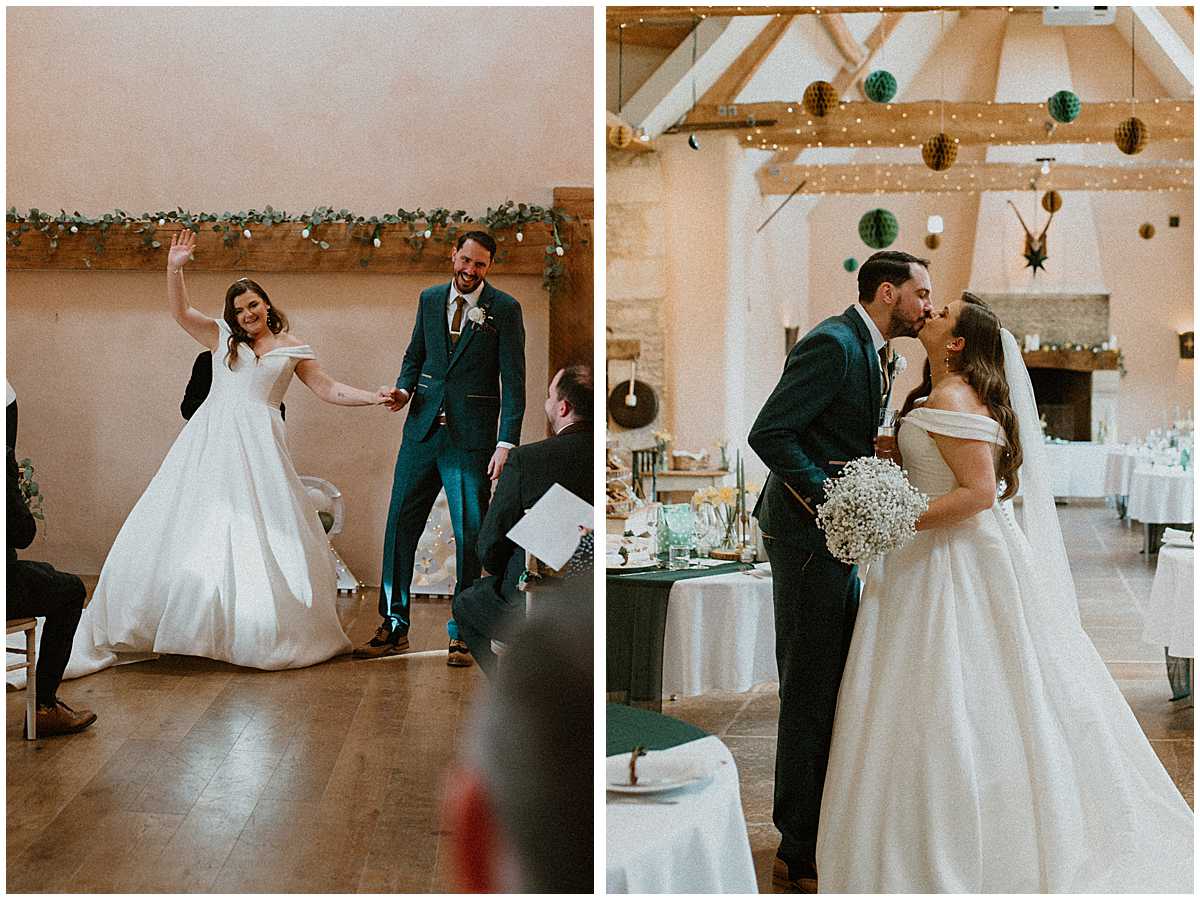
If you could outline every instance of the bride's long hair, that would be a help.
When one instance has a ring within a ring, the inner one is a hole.
[[[247,278],[240,278],[229,287],[226,294],[223,317],[231,332],[228,342],[228,352],[225,359],[227,367],[232,369],[237,353],[237,344],[242,343],[251,343],[252,339],[239,323],[234,303],[236,298],[247,292],[256,294],[267,306],[267,327],[274,334],[278,334],[282,331],[288,331],[289,325],[287,318],[282,311],[275,308],[264,289],[254,280]]]
[[[1011,404],[1009,389],[1004,373],[1004,354],[1000,331],[1002,323],[984,300],[965,290],[961,298],[964,303],[952,332],[953,336],[964,338],[964,350],[955,358],[952,370],[961,376],[974,390],[1004,431],[1007,444],[996,462],[996,478],[1005,484],[1000,499],[1007,500],[1016,495],[1019,487],[1019,471],[1023,458],[1016,415]],[[931,368],[926,359],[921,384],[908,395],[900,413],[901,418],[914,407],[918,399],[929,396],[932,389]]]

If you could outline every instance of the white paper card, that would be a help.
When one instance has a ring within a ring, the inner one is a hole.
[[[513,527],[507,534],[508,538],[554,569],[558,569],[565,565],[575,551],[581,536],[577,526],[594,527],[594,511],[592,506],[556,482]]]

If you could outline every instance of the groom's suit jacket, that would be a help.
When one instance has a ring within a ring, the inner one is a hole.
[[[843,313],[820,322],[789,351],[782,377],[759,413],[747,441],[770,471],[754,511],[764,535],[777,541],[829,556],[824,534],[816,523],[815,510],[825,499],[823,484],[854,458],[873,455],[881,404],[881,377],[879,361],[867,325],[852,306]]]
[[[518,445],[525,404],[524,326],[518,300],[486,283],[477,302],[487,317],[482,325],[467,321],[457,345],[451,346],[446,312],[451,286],[450,282],[426,289],[420,294],[418,314],[396,385],[410,394],[409,409],[404,428],[404,440],[424,441],[432,434],[439,410],[445,410],[451,441],[462,450],[493,449],[498,440]]]

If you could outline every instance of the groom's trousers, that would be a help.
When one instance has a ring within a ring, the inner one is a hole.
[[[454,445],[446,426],[438,426],[425,441],[404,441],[398,453],[385,532],[379,606],[380,616],[394,620],[398,634],[406,634],[410,626],[410,593],[416,549],[440,489],[445,488],[455,541],[456,582],[455,594],[470,586],[480,575],[481,564],[476,547],[478,535],[490,496],[490,482],[487,476],[487,465],[493,450],[463,450]]]
[[[773,820],[782,837],[778,855],[792,865],[814,861],[821,799],[827,766],[839,686],[853,632],[860,592],[857,570],[825,555],[763,538],[772,570],[780,706],[775,774]]]

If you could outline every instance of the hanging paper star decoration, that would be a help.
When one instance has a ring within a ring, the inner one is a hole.
[[[1045,271],[1044,263],[1048,258],[1046,252],[1045,241],[1036,243],[1027,242],[1024,256],[1026,260],[1026,267],[1032,267],[1034,277],[1039,269]]]

